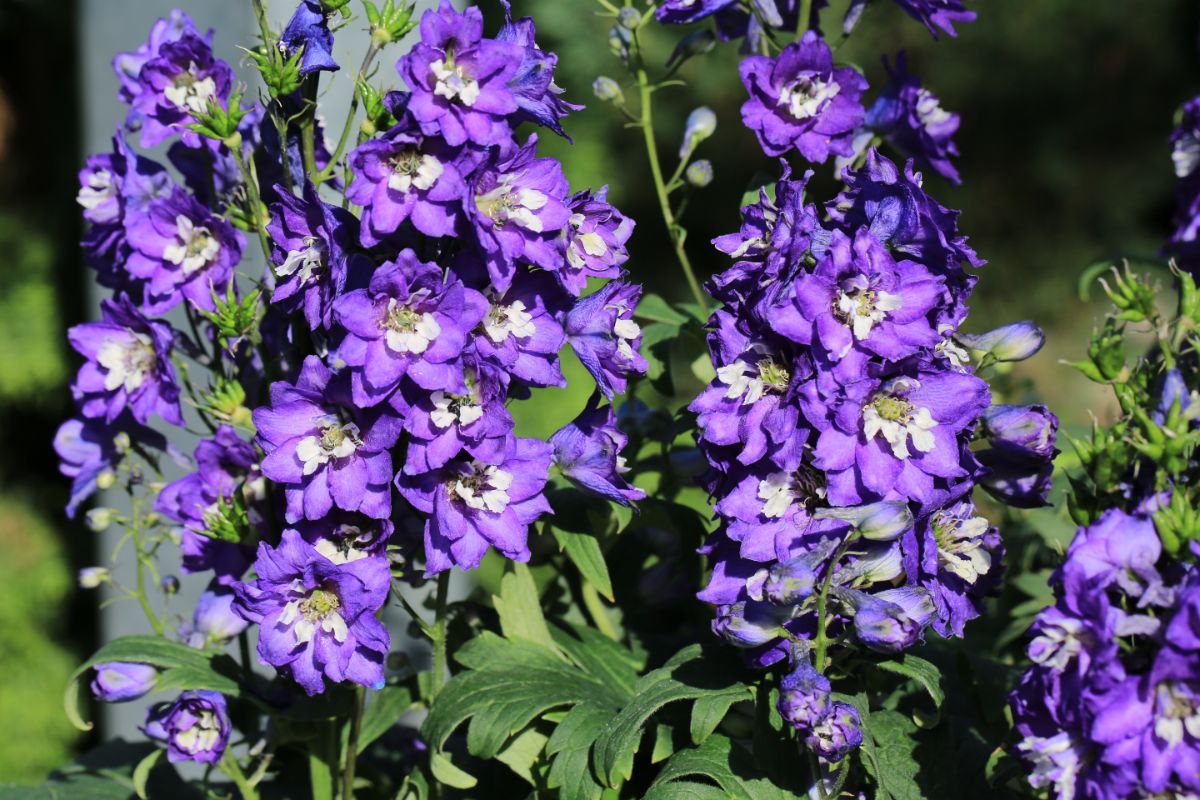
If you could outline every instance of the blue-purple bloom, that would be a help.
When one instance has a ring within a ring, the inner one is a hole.
[[[210,38],[201,38],[196,32],[186,31],[176,40],[162,43],[154,57],[150,58],[139,70],[128,126],[133,130],[140,124],[141,129],[140,142],[143,147],[152,147],[177,134],[188,147],[207,146],[198,134],[184,127],[196,121],[196,115],[207,112],[211,102],[226,103],[233,85],[234,74],[229,65],[214,56]]]
[[[214,581],[200,596],[194,609],[192,620],[180,626],[179,634],[191,647],[202,649],[211,645],[223,645],[239,635],[248,628],[248,622],[234,610],[236,594],[230,586]]]
[[[535,41],[536,32],[534,20],[528,17],[512,22],[510,4],[505,0],[506,23],[497,34],[497,41],[514,43],[522,48],[522,57],[518,68],[509,83],[518,107],[512,123],[526,121],[541,125],[568,139],[561,126],[560,120],[573,110],[580,110],[584,106],[568,103],[561,99],[562,89],[554,83],[554,72],[557,62],[557,55],[540,50]]]
[[[601,407],[601,392],[592,395],[584,409],[578,417],[551,436],[549,441],[554,449],[554,462],[568,479],[585,490],[614,502],[628,506],[645,497],[645,492],[631,485],[624,476],[628,469],[621,453],[629,438],[616,426],[616,418],[611,404]]]
[[[642,340],[642,330],[632,318],[642,290],[639,285],[628,284],[621,280],[615,280],[580,301],[564,316],[563,325],[567,339],[579,359],[595,380],[598,388],[608,398],[626,389],[628,375],[645,374],[648,364],[638,351]]]
[[[937,38],[939,29],[953,36],[957,36],[953,25],[971,22],[976,18],[975,12],[968,10],[961,0],[895,0],[898,4],[910,16],[924,24],[932,35]]]
[[[586,190],[571,196],[566,202],[570,213],[566,230],[566,263],[557,269],[555,273],[564,288],[577,297],[586,289],[589,278],[618,278],[621,273],[620,267],[629,259],[625,245],[633,233],[634,221],[624,216],[606,201],[607,186],[596,192]]]
[[[116,469],[134,442],[147,449],[162,450],[168,445],[162,435],[137,423],[127,411],[110,423],[104,419],[83,417],[70,419],[61,424],[54,437],[54,449],[60,460],[59,471],[72,481],[66,512],[72,519],[82,504],[97,490],[111,486],[116,477]]]
[[[93,669],[95,674],[90,686],[93,695],[100,701],[110,703],[129,702],[143,697],[155,688],[158,677],[158,670],[154,667],[146,664],[123,662],[108,662],[94,665]]]
[[[156,704],[148,709],[142,730],[149,738],[166,743],[168,760],[172,763],[191,761],[213,765],[217,764],[223,756],[230,739],[231,727],[225,695],[207,690],[183,692],[174,702]]]
[[[896,57],[894,69],[885,56],[884,63],[891,81],[867,112],[865,126],[886,138],[902,154],[930,167],[954,183],[960,183],[959,173],[950,160],[959,153],[952,139],[960,124],[959,115],[944,110],[936,96],[922,86],[918,77],[908,73],[906,55],[902,50]]]
[[[305,76],[320,71],[335,71],[340,68],[332,56],[333,36],[329,28],[327,16],[323,9],[319,0],[301,0],[280,37],[279,46],[282,52],[290,56],[298,50],[302,51],[299,74]]]

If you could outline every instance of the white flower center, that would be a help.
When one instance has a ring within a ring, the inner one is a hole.
[[[885,319],[888,312],[898,310],[903,306],[901,296],[882,291],[872,290],[866,278],[862,276],[843,281],[835,300],[834,316],[851,328],[855,339],[861,340],[868,339],[874,326]]]
[[[716,370],[717,379],[728,388],[724,394],[727,399],[741,398],[741,405],[751,405],[758,400],[769,390],[779,394],[786,390],[790,377],[789,372],[767,354],[754,363],[739,359]],[[761,347],[756,346],[755,351],[764,352]]]
[[[439,428],[444,430],[454,425],[465,426],[483,417],[483,407],[477,403],[476,398],[466,396],[451,394],[441,391],[435,391],[431,396],[434,408],[430,415],[432,422]]]
[[[790,115],[799,120],[809,119],[818,115],[840,93],[840,86],[835,82],[825,80],[813,73],[798,76],[794,81],[788,83],[781,89],[778,100],[778,104],[785,107]]]
[[[330,533],[329,538],[322,538],[315,544],[315,549],[334,564],[342,564],[351,563],[365,558],[370,555],[366,549],[372,542],[373,538],[369,531],[365,531],[358,526],[346,523],[342,523]]]
[[[469,107],[474,105],[480,93],[479,85],[477,81],[465,75],[462,67],[455,64],[452,59],[448,62],[442,59],[430,63],[430,70],[435,79],[434,94],[452,101],[456,100]]]
[[[904,398],[891,393],[886,387],[878,393],[863,409],[864,435],[869,440],[881,434],[890,446],[894,456],[899,459],[906,459],[910,457],[908,442],[911,436],[913,448],[922,453],[933,451],[935,440],[931,430],[938,425],[927,408],[916,406]],[[903,390],[917,387],[916,381],[902,381],[893,382],[891,388]]]
[[[187,70],[175,78],[173,84],[164,90],[165,98],[178,108],[194,115],[207,112],[209,100],[215,97],[217,92],[215,82],[212,77],[197,79],[196,72],[198,68],[196,64],[192,62]]]
[[[93,172],[88,175],[86,184],[81,187],[77,195],[77,201],[79,205],[88,210],[93,210],[106,202],[117,194],[117,188],[111,173],[104,168]]]
[[[389,188],[406,194],[413,186],[422,191],[428,191],[441,176],[444,170],[442,163],[434,156],[421,154],[414,149],[406,149],[389,160],[393,172],[388,177]]]
[[[176,219],[176,241],[166,246],[163,252],[164,260],[182,267],[184,274],[189,275],[209,265],[220,251],[220,245],[207,227],[197,225],[185,215],[178,215]]]
[[[1183,741],[1185,733],[1193,739],[1200,740],[1200,706],[1194,693],[1183,683],[1167,681],[1160,684],[1157,689],[1158,714],[1155,719],[1155,735],[1165,742],[1169,748],[1179,744]]]
[[[951,114],[942,108],[937,97],[924,88],[918,88],[917,93],[917,99],[915,105],[915,111],[923,127],[927,129],[943,124],[951,119]]]
[[[468,471],[456,477],[449,485],[451,493],[472,509],[502,513],[511,501],[507,492],[513,481],[512,474],[495,466],[474,461],[469,467]]]
[[[316,472],[319,468],[332,460],[346,458],[353,454],[362,442],[360,430],[355,423],[342,424],[336,416],[328,415],[318,419],[315,424],[320,433],[303,438],[297,445],[296,454],[303,464],[303,473],[307,476]]]
[[[988,532],[989,524],[985,518],[976,515],[963,519],[947,512],[937,512],[932,519],[932,529],[937,543],[939,564],[945,569],[970,584],[974,584],[978,578],[989,571],[992,563],[991,553],[984,547],[983,536]]]
[[[1065,731],[1048,738],[1038,737],[1028,737],[1018,744],[1018,748],[1033,768],[1029,778],[1030,785],[1035,788],[1053,787],[1058,800],[1074,800],[1075,794],[1076,778],[1082,762],[1077,741]]]
[[[1172,159],[1177,177],[1184,178],[1192,174],[1200,164],[1200,140],[1193,133],[1186,133],[1175,143],[1172,154]]]
[[[486,334],[491,341],[496,344],[503,343],[510,335],[522,339],[531,337],[537,332],[532,320],[532,315],[527,312],[523,301],[517,300],[507,305],[493,304],[488,314],[483,321],[483,327]]]
[[[634,355],[633,344],[642,334],[640,327],[632,318],[620,316],[628,311],[622,304],[617,306],[608,306],[618,310],[618,315],[614,322],[613,331],[617,339],[616,343],[618,352],[626,359],[632,359]]]
[[[826,498],[826,488],[822,486],[818,476],[807,469],[803,468],[792,472],[780,471],[760,480],[757,495],[763,502],[761,513],[764,517],[776,519],[783,517],[797,500],[807,505]]]
[[[113,391],[122,387],[129,393],[137,389],[144,383],[146,376],[155,372],[157,359],[151,338],[145,334],[127,331],[129,339],[106,339],[99,348],[96,358],[99,365],[106,370],[104,384],[106,391]]]
[[[578,233],[580,229],[587,219],[584,214],[574,213],[569,219],[569,225],[575,232],[567,252],[567,258],[570,265],[575,269],[583,269],[587,264],[587,259],[603,258],[608,252],[608,248],[603,238],[596,232]]]
[[[424,353],[441,332],[441,327],[432,313],[415,311],[408,305],[402,305],[394,298],[389,298],[387,313],[381,323],[385,331],[387,346],[395,352],[419,355]],[[423,297],[414,297],[409,300],[410,305],[414,300],[423,299]]]
[[[1059,672],[1063,671],[1082,649],[1083,644],[1080,634],[1083,630],[1083,623],[1073,618],[1062,618],[1042,628],[1039,633],[1031,642],[1028,650],[1031,660]]]
[[[509,222],[517,226],[540,234],[544,229],[542,221],[535,213],[547,204],[548,198],[542,191],[526,188],[513,188],[514,175],[503,175],[496,186],[486,193],[476,197],[476,206],[481,213],[493,221],[494,227],[499,228]]]
[[[281,624],[291,626],[297,644],[306,644],[312,641],[318,629],[330,634],[337,643],[344,643],[348,636],[348,627],[340,612],[340,599],[333,592],[322,589],[316,589],[304,597],[291,600],[285,605],[279,620]]]
[[[194,711],[194,721],[191,727],[175,734],[175,742],[179,748],[189,753],[208,752],[214,750],[220,737],[220,723],[214,712],[207,710]]]
[[[308,284],[323,269],[325,258],[324,248],[320,244],[318,240],[312,237],[305,237],[305,247],[297,250],[289,250],[283,263],[275,267],[276,274],[282,278],[298,275],[300,286]]]

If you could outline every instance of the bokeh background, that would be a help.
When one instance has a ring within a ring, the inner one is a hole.
[[[911,67],[964,121],[958,135],[962,187],[929,176],[930,190],[948,206],[963,209],[961,226],[988,264],[981,272],[970,327],[979,331],[1015,319],[1033,318],[1047,330],[1050,342],[1042,354],[1013,372],[1014,400],[1048,402],[1070,429],[1111,413],[1105,395],[1058,361],[1079,357],[1103,305],[1079,296],[1079,277],[1090,265],[1110,258],[1153,255],[1169,230],[1173,176],[1166,141],[1177,106],[1200,90],[1197,44],[1200,6],[1190,0],[1038,0],[975,0],[979,19],[953,40],[935,41],[887,0],[876,0],[840,57],[858,63],[875,86],[885,80],[875,53],[907,49]],[[66,345],[65,328],[89,316],[95,303],[76,245],[82,228],[74,204],[75,174],[96,134],[85,129],[83,110],[108,107],[107,117],[119,116],[108,56],[135,47],[167,3],[127,0],[0,0],[0,593],[0,781],[35,781],[89,742],[71,730],[61,712],[61,690],[74,664],[96,646],[100,621],[92,599],[73,588],[74,570],[99,561],[97,536],[62,517],[67,483],[58,476],[50,443],[58,423],[70,412],[68,384],[77,364]],[[593,15],[592,0],[512,0],[516,14],[537,17],[542,46],[560,53],[558,79],[569,99],[590,105],[567,121],[576,146],[546,141],[575,186],[610,184],[610,200],[640,222],[630,247],[633,276],[669,299],[687,299],[662,228],[637,131],[627,130],[612,109],[591,99],[590,84],[598,73],[621,79],[621,66],[608,52],[605,21]],[[687,113],[701,103],[716,110],[721,125],[700,152],[717,166],[716,182],[692,198],[686,218],[693,260],[705,275],[722,265],[706,240],[737,227],[737,203],[754,172],[774,169],[737,118],[743,91],[735,78],[736,52],[726,47],[686,65],[680,76],[690,84],[658,95],[659,138],[669,165]],[[575,414],[579,404],[557,399],[529,412],[547,432]],[[682,30],[648,31],[648,50],[666,57]],[[813,196],[829,197],[833,186],[829,168],[820,171]],[[271,0],[276,16],[290,12],[290,0]],[[499,14],[497,0],[482,0],[493,23]],[[1041,524],[1063,525],[1050,511],[1042,513]],[[221,30],[224,52],[232,49],[231,31]],[[198,19],[214,0],[195,0]]]

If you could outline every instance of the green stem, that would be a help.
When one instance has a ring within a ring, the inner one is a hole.
[[[825,788],[819,762],[817,757],[812,751],[808,751],[808,756],[811,770],[813,774],[813,780],[820,800],[830,800]]]
[[[381,48],[372,41],[366,53],[356,76],[349,109],[335,150],[327,166],[317,174],[314,180],[318,185],[332,177],[337,165],[345,151],[360,102],[358,87],[360,82],[364,79],[380,49]]]
[[[812,0],[801,0],[796,31],[797,38],[800,38],[809,29],[812,7]]]
[[[312,74],[304,79],[301,88],[304,106],[299,127],[301,138],[301,150],[305,175],[316,184],[318,176],[315,159],[315,126],[316,104],[320,72]]]
[[[219,769],[234,782],[243,800],[258,800],[258,794],[254,786],[246,777],[231,750],[227,749],[219,764]]]
[[[265,229],[266,221],[263,213],[264,209],[256,177],[247,163],[239,146],[231,149],[247,191],[247,196],[250,207],[250,214],[256,230],[264,256],[269,265],[271,261],[271,248]]]
[[[653,124],[652,96],[654,89],[651,85],[646,70],[639,66],[635,72],[639,90],[641,116],[639,126],[642,130],[652,177],[662,216],[678,260],[695,301],[706,316],[708,307],[707,299],[697,279],[684,246],[685,233],[678,223],[672,210],[659,158]]]
[[[826,667],[826,653],[828,646],[827,621],[826,616],[828,595],[834,572],[834,568],[844,555],[857,536],[857,532],[851,532],[847,537],[832,558],[827,567],[825,576],[817,600],[817,624],[814,667],[817,671],[823,673]]]
[[[439,574],[436,592],[435,611],[435,620],[433,626],[433,659],[430,696],[431,701],[436,697],[444,684],[447,665],[447,651],[446,632],[447,626],[446,613],[450,573],[448,569]]]
[[[355,687],[356,697],[355,708],[351,723],[345,758],[342,787],[342,800],[353,800],[354,794],[353,790],[358,752],[358,742],[362,725],[366,694],[365,687],[359,685]]]
[[[595,587],[585,579],[581,579],[581,597],[598,630],[610,639],[619,640],[619,637],[610,620],[606,609]]]
[[[136,553],[137,564],[136,571],[136,596],[145,615],[157,635],[162,636],[164,632],[162,623],[150,603],[146,590],[145,570],[147,565],[142,543],[142,529],[141,502],[135,500],[132,511],[132,527],[130,531]]]

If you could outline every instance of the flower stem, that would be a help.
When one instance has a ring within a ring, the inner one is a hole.
[[[446,636],[447,624],[446,613],[450,574],[448,569],[439,574],[436,592],[435,609],[435,619],[432,630],[433,650],[433,658],[430,695],[431,702],[436,697],[444,684],[447,664],[447,647]]]
[[[219,764],[220,770],[228,776],[236,785],[243,800],[258,800],[258,793],[254,786],[246,777],[231,750],[227,748]]]
[[[809,29],[812,7],[812,0],[801,0],[797,23],[796,34],[798,38],[802,37]]]
[[[819,672],[823,673],[826,667],[826,654],[829,642],[827,631],[827,607],[828,595],[835,567],[845,554],[858,534],[852,531],[847,537],[828,563],[825,574],[817,601],[817,623],[814,668]]]
[[[813,778],[814,784],[817,789],[817,793],[820,800],[829,800],[829,796],[826,791],[818,757],[810,750],[808,752],[810,767],[813,774]]]
[[[373,41],[365,55],[355,79],[349,109],[335,150],[328,164],[315,176],[314,181],[318,185],[331,177],[346,148],[360,101],[358,87],[360,82],[364,79],[380,49]]]
[[[146,590],[145,572],[147,565],[147,557],[143,547],[141,524],[142,526],[141,502],[135,500],[132,511],[132,526],[130,531],[136,554],[137,563],[136,572],[136,596],[146,617],[157,635],[162,636],[164,632],[162,623],[150,603]]]
[[[241,660],[241,664],[244,677],[248,680],[252,677],[253,669],[247,632],[244,629],[238,636],[239,651]]]
[[[644,67],[639,66],[635,73],[639,90],[640,106],[640,119],[639,126],[642,130],[652,177],[662,216],[678,260],[693,296],[703,315],[707,315],[708,307],[707,299],[696,277],[685,248],[686,233],[678,223],[672,209],[658,154],[653,122],[652,94],[654,90]]]
[[[365,687],[358,685],[355,689],[356,696],[355,709],[353,714],[345,756],[345,763],[343,772],[342,795],[342,800],[353,800],[354,794],[353,789],[358,751],[358,742],[362,725],[366,693]]]
[[[257,178],[252,170],[252,165],[248,165],[240,147],[233,150],[234,158],[246,187],[248,201],[251,207],[250,211],[263,253],[268,265],[271,261],[271,249],[265,227],[266,223],[263,212],[264,208],[259,190]]]

